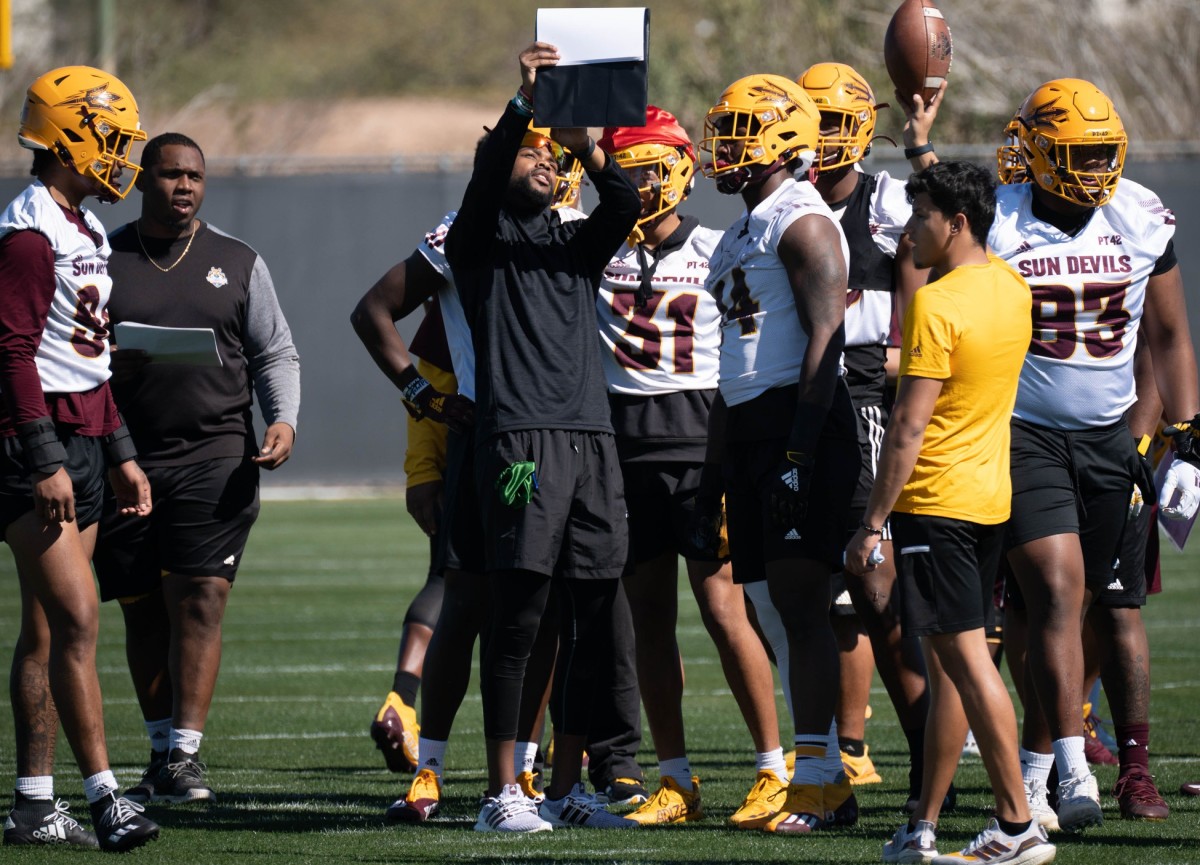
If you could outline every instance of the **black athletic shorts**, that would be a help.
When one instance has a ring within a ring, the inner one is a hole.
[[[724,462],[727,521],[734,582],[747,583],[766,579],[766,564],[785,559],[807,559],[826,563],[832,572],[840,570],[846,541],[845,521],[860,469],[857,422],[846,385],[839,381],[816,451],[807,512],[801,526],[782,529],[773,526],[769,509],[769,495],[774,477],[783,462],[796,407],[798,388],[793,386],[772,389],[750,401],[728,408]]]
[[[1130,517],[1123,531],[1117,558],[1113,564],[1109,582],[1095,597],[1094,603],[1102,606],[1115,608],[1144,606],[1147,599],[1147,585],[1146,562],[1148,543],[1151,531],[1157,533],[1156,508],[1146,501],[1138,515]]]
[[[859,417],[859,445],[862,461],[857,483],[847,516],[847,542],[858,529],[863,517],[874,481],[883,437],[888,418],[888,410],[882,406],[855,406]],[[844,572],[840,570],[831,576],[831,614],[839,616],[857,616],[846,582]],[[889,522],[884,520],[882,540],[892,540]]]
[[[893,512],[891,516],[901,610],[902,633],[906,636],[921,636],[963,632],[986,627],[993,620],[995,577],[1003,549],[1004,525],[985,525],[943,517]]]
[[[104,498],[106,465],[100,438],[73,434],[72,428],[59,426],[57,430],[58,437],[66,449],[66,460],[64,464],[73,486],[76,526],[82,530],[99,521]],[[19,518],[35,509],[30,474],[19,439],[15,436],[3,437],[3,447],[0,456],[0,538],[6,536],[8,527]]]
[[[853,536],[861,523],[875,478],[882,441],[888,419],[888,410],[881,406],[861,406],[856,408],[859,418],[859,443],[862,459],[862,463],[847,519],[848,536]],[[884,532],[882,539],[891,540],[890,527],[886,519],[882,527]]]
[[[687,531],[694,509],[702,468],[701,463],[634,461],[622,463],[625,497],[628,510],[631,556],[633,564],[640,564],[657,558],[667,552],[673,552],[689,560],[712,562],[724,560],[709,553],[698,550],[688,541]]]
[[[234,581],[251,529],[259,514],[259,467],[244,457],[230,457],[177,466],[151,466],[145,468],[153,499],[153,512],[146,518],[118,515],[111,494],[106,499],[94,558],[102,600],[139,597],[157,590],[164,572],[187,576],[217,576]]]
[[[434,557],[430,571],[441,575],[448,569],[477,574],[484,574],[485,564],[482,523],[474,477],[474,431],[462,433],[450,431],[447,440],[447,458],[444,487],[443,508],[438,531],[434,538]]]
[[[1133,483],[1142,473],[1131,435],[1124,420],[1107,427],[1076,431],[1054,430],[1014,419],[1012,423],[1011,471],[1013,488],[1012,511],[1006,543],[1009,549],[1045,537],[1061,534],[1078,534],[1083,553],[1086,585],[1097,593],[1110,583],[1127,522]]]
[[[554,577],[616,579],[625,572],[628,549],[628,524],[622,478],[613,434],[553,429],[500,432],[477,447],[475,468],[476,488],[481,504],[486,571],[526,570]],[[504,503],[496,485],[510,464],[532,462],[535,467],[536,486],[528,503],[518,507]]]

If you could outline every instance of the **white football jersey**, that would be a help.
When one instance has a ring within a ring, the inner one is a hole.
[[[605,349],[602,353],[609,392],[642,395],[717,388],[718,380],[720,335],[720,313],[711,294],[704,290],[710,258],[723,233],[696,225],[681,247],[667,251],[658,261],[651,280],[652,296],[640,309],[636,306],[642,271],[637,248],[623,246],[606,267],[596,301],[601,339]]]
[[[789,178],[769,197],[747,214],[743,213],[724,234],[711,259],[707,287],[721,311],[720,392],[729,406],[746,402],[772,388],[798,382],[808,338],[800,323],[790,282],[776,250],[782,236],[795,220],[812,213],[826,217],[837,227],[843,261],[849,261],[848,247],[837,220],[810,182],[799,183]]]
[[[1033,293],[1033,338],[1023,367],[1014,415],[1029,422],[1057,429],[1082,429],[1116,423],[1135,400],[1133,365],[1137,334],[1144,307],[1147,279],[1174,234],[1174,217],[1150,190],[1122,177],[1111,200],[1097,211],[1074,238],[1031,215],[1032,185],[1023,183],[998,188],[996,218],[989,236],[989,246],[1027,280]]]
[[[104,227],[96,216],[87,209],[80,208],[80,215],[96,239],[86,236],[66,215],[45,186],[38,180],[24,190],[0,215],[0,237],[19,230],[35,230],[47,238],[54,253],[56,289],[35,359],[43,393],[78,393],[94,389],[110,378],[107,306],[113,285],[107,267],[111,251]]]
[[[911,215],[911,206],[904,191],[905,181],[890,176],[887,172],[882,171],[876,174],[876,187],[869,198],[868,227],[872,241],[881,253],[891,259],[895,258],[900,238]],[[845,344],[847,346],[886,345],[891,331],[894,295],[889,291],[853,291],[847,306],[845,321]],[[839,221],[844,220],[848,210],[844,208],[836,212]],[[862,172],[857,163],[855,169]]]
[[[447,283],[438,291],[448,346],[460,395],[473,401],[475,397],[475,360],[471,332],[444,250],[445,238],[456,216],[457,211],[450,211],[436,228],[426,234],[419,251]],[[586,214],[565,206],[557,211],[561,220],[566,221],[585,218]]]

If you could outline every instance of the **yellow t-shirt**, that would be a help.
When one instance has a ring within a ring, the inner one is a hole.
[[[990,255],[987,265],[961,266],[936,281],[920,288],[905,313],[900,373],[944,381],[913,472],[894,507],[895,511],[952,518],[987,525],[1006,522],[1011,508],[1010,425],[1021,370],[1031,339],[1031,292],[1024,279],[1000,259]]]

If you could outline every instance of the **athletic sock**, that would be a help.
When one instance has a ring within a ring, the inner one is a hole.
[[[1148,752],[1150,733],[1150,726],[1148,722],[1143,724],[1114,724],[1114,731],[1118,742],[1120,769],[1123,774],[1130,768],[1139,767],[1149,772]]]
[[[523,772],[533,772],[538,748],[538,742],[526,742],[516,741],[514,749],[514,774],[519,775]]]
[[[104,770],[85,779],[83,783],[85,796],[89,804],[97,802],[105,796],[118,790],[118,786],[112,770]]]
[[[858,758],[863,757],[865,753],[865,744],[864,740],[844,737],[838,737],[839,749],[850,756]]]
[[[829,742],[829,734],[797,733],[795,737],[795,765],[791,781],[791,785],[812,785],[819,786],[823,784],[824,764]]]
[[[1018,823],[1008,821],[997,818],[997,822],[1001,830],[1010,837],[1020,835],[1029,829],[1032,824],[1032,820]]]
[[[406,671],[397,671],[394,678],[392,690],[399,696],[404,703],[410,707],[415,706],[421,678]]]
[[[160,720],[144,722],[153,754],[165,755],[170,747],[170,735],[172,724],[172,719],[168,717]]]
[[[435,773],[440,783],[443,775],[445,756],[448,744],[447,740],[437,740],[419,737],[418,744],[419,759],[418,764],[418,770],[427,769]]]
[[[169,748],[171,752],[179,751],[188,757],[194,757],[199,751],[203,737],[203,732],[189,729],[183,729],[171,728],[169,736]]]
[[[54,799],[53,778],[52,774],[47,776],[26,776],[17,778],[14,790],[18,794],[27,799],[38,800],[50,800]]]
[[[784,784],[790,783],[782,746],[771,751],[756,753],[756,772],[770,771]]]
[[[1054,764],[1054,754],[1045,754],[1029,751],[1022,747],[1018,750],[1023,780],[1027,785],[1032,781],[1041,787],[1046,788],[1051,768]]]
[[[689,791],[694,790],[692,778],[692,773],[687,755],[682,757],[659,761],[659,776],[672,778],[683,789]]]
[[[1059,768],[1060,782],[1072,778],[1082,778],[1090,774],[1084,750],[1084,736],[1070,736],[1052,742],[1054,759]]]

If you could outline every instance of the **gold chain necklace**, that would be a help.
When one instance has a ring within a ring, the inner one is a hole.
[[[139,240],[139,244],[147,260],[161,272],[166,273],[174,269],[184,258],[188,254],[196,233],[197,224],[193,222],[192,230],[188,242],[180,256],[170,265],[166,267],[159,265],[150,255],[146,249],[140,230],[140,219],[135,221],[135,231]]]

